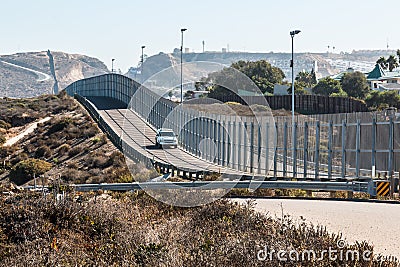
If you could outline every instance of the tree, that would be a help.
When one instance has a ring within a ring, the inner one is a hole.
[[[248,61],[239,61],[232,64],[230,68],[224,68],[223,70],[209,74],[206,78],[203,78],[195,84],[196,90],[206,90],[210,91],[209,97],[216,97],[234,93],[238,94],[237,89],[241,89],[247,91],[254,91],[255,88],[254,83],[260,89],[263,94],[268,93],[273,93],[274,84],[281,84],[285,76],[282,70],[276,67],[271,66],[271,64],[264,60],[254,62]],[[235,69],[241,72],[251,79],[250,80],[242,79],[238,75]],[[221,86],[222,85],[229,88],[230,90]]]
[[[400,49],[398,49],[397,52],[398,61],[400,62]]]
[[[347,93],[349,97],[353,97],[361,99],[365,99],[370,90],[369,86],[368,86],[366,78],[364,74],[360,72],[349,72],[351,73],[347,73],[342,77],[341,82],[342,89]]]
[[[386,61],[387,63],[387,65],[389,69],[389,71],[393,71],[393,69],[397,68],[399,65],[397,60],[395,56],[394,55],[390,55]]]
[[[303,71],[299,72],[295,79],[296,81],[297,82],[302,83],[304,86],[305,87],[311,88],[317,84],[316,77],[314,70],[313,71],[313,68],[311,72]]]
[[[368,95],[365,101],[368,107],[375,109],[380,109],[389,107],[393,107],[400,108],[400,96],[397,91],[384,91],[382,92],[373,90],[369,95]]]
[[[327,77],[322,79],[321,79],[316,86],[312,89],[314,94],[330,96],[332,94],[338,94],[343,93],[343,91],[340,82],[331,78],[332,77]]]
[[[386,57],[380,57],[377,61],[376,63],[380,65],[383,69],[387,69],[387,62],[385,58]]]

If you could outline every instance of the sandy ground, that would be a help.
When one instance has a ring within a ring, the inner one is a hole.
[[[47,117],[45,118],[40,120],[32,123],[23,131],[21,132],[17,135],[7,140],[6,141],[3,145],[4,146],[9,146],[13,145],[21,139],[27,135],[31,133],[36,129],[38,124],[41,123],[43,123],[51,119],[51,117]]]
[[[271,216],[281,218],[282,214],[282,207],[284,214],[288,214],[295,220],[300,220],[301,215],[309,222],[326,226],[328,231],[332,233],[336,233],[341,232],[348,243],[365,240],[374,245],[374,252],[386,255],[393,255],[400,259],[400,204],[367,203],[363,202],[303,200],[269,199],[256,199],[256,210],[264,213],[268,212]],[[242,203],[246,201],[245,199],[236,199],[234,200]]]

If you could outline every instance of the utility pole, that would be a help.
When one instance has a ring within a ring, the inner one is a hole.
[[[182,28],[181,31],[181,78],[180,76],[181,80],[181,84],[180,88],[181,94],[181,103],[183,103],[183,33],[187,30],[186,28]]]
[[[291,31],[290,33],[292,44],[292,51],[291,55],[292,57],[291,61],[292,75],[292,148],[293,146],[292,152],[292,156],[294,160],[295,158],[295,153],[296,153],[295,149],[295,145],[294,145],[296,141],[295,138],[295,119],[294,115],[295,107],[295,97],[294,74],[294,37],[295,35],[300,33],[302,31],[298,30],[294,30],[296,31]],[[295,177],[296,170],[295,169],[295,165],[293,165],[293,177]]]

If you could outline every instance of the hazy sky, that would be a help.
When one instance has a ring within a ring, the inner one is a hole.
[[[152,55],[161,51],[172,52],[173,48],[180,46],[180,27],[189,28],[184,36],[185,46],[196,52],[202,52],[202,41],[205,41],[206,50],[219,51],[228,45],[231,51],[262,52],[289,52],[291,48],[289,31],[295,29],[303,30],[296,38],[296,51],[313,52],[326,52],[328,45],[335,46],[337,52],[365,49],[386,49],[387,39],[391,49],[400,48],[399,14],[400,0],[365,0],[361,1],[341,0],[326,1],[322,0],[273,0],[222,1],[214,0],[190,1],[171,0],[167,1],[91,0],[68,0],[62,1],[52,0],[0,0],[0,33],[0,54],[9,54],[18,52],[50,50],[84,54],[96,57],[103,61],[110,67],[112,57],[116,68],[126,72],[130,66],[136,66],[140,58],[142,45],[146,45],[145,54]]]

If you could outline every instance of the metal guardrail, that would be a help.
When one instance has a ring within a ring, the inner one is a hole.
[[[371,195],[375,195],[374,182],[335,182],[293,181],[213,181],[209,182],[203,181],[196,181],[194,182],[153,182],[131,183],[117,183],[109,184],[105,183],[99,184],[82,184],[70,185],[77,191],[82,191],[82,192],[103,190],[114,191],[148,190],[205,190],[228,189],[234,188],[239,189],[292,189],[313,190],[336,191],[365,192]]]

